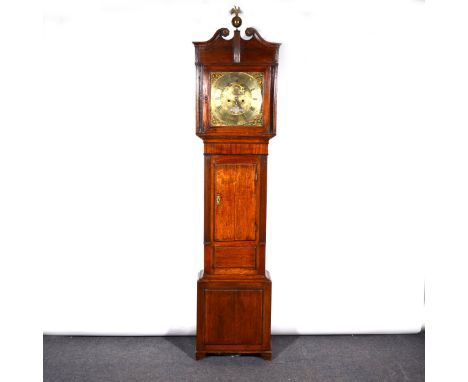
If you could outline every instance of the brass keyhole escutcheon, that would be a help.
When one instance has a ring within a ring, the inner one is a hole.
[[[216,205],[219,206],[221,202],[221,196],[222,195],[218,194],[216,196]]]

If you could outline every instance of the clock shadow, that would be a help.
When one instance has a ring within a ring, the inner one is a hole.
[[[184,353],[191,359],[195,359],[195,354],[196,336],[165,336],[164,339],[165,340]],[[271,337],[273,360],[277,358],[287,349],[295,342],[299,339],[299,335],[275,335]]]
[[[194,359],[195,350],[196,338],[195,336],[165,336],[162,338],[180,350],[188,356],[189,358]]]

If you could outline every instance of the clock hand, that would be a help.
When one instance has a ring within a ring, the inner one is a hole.
[[[235,104],[239,109],[243,110],[239,101],[238,96],[236,96],[235,99]]]

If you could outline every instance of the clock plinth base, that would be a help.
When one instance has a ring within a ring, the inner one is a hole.
[[[258,276],[252,277],[215,279],[208,276],[198,279],[197,302],[197,322],[196,359],[201,359],[208,354],[246,354],[259,355],[266,360],[271,360],[271,344],[270,340],[271,316],[271,280],[266,276]]]
[[[272,352],[270,351],[266,351],[268,352],[264,352],[260,353],[260,355],[264,360],[271,361],[272,359]]]
[[[208,354],[206,352],[202,352],[196,351],[195,355],[195,359],[198,360],[202,360],[200,359],[206,358],[204,357]]]
[[[241,355],[249,355],[256,356],[256,355],[264,359],[264,360],[271,361],[272,359],[272,353],[271,351],[261,352],[260,353],[256,352],[251,353],[247,352],[247,353],[242,352],[234,353],[217,353],[201,352],[197,351],[195,354],[195,358],[196,360],[200,360],[206,357],[206,356],[215,355],[226,355],[230,354]]]

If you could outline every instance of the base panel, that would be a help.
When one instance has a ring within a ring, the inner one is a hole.
[[[207,355],[226,354],[256,354],[267,360],[271,360],[271,346],[270,342],[271,322],[271,281],[268,277],[258,278],[259,277],[227,280],[206,278],[201,277],[198,281],[197,298],[197,334],[196,359],[201,359]]]

